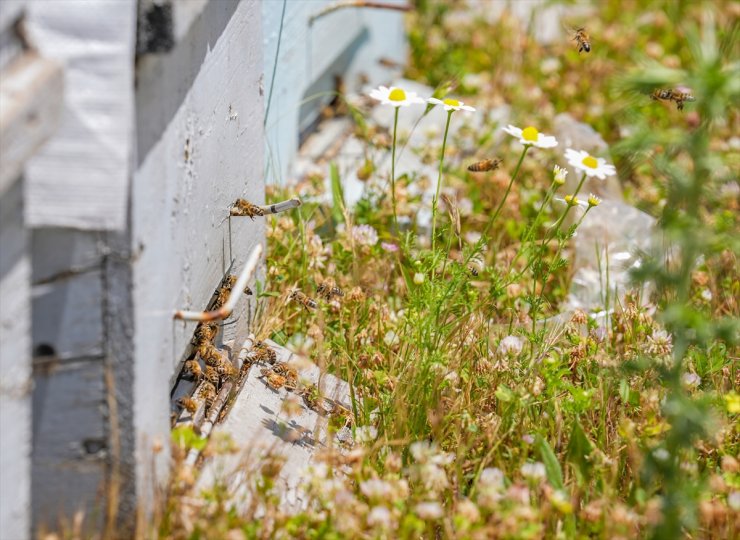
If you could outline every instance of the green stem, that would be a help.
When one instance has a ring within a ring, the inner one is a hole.
[[[566,208],[561,216],[553,227],[552,233],[543,240],[543,247],[556,235],[561,225],[567,216],[572,206],[576,205],[567,204]],[[575,199],[580,190],[584,183],[586,178],[586,174],[584,173],[575,191],[572,195],[573,199]]]
[[[395,162],[397,134],[397,127],[399,108],[396,106],[394,116],[393,138],[392,147],[391,179],[391,181],[393,220],[394,228],[397,235],[399,231],[397,219],[396,204],[395,174]]]
[[[432,251],[434,253],[436,236],[436,219],[438,202],[442,181],[443,167],[446,144],[451,118],[453,111],[453,110],[448,111],[441,152],[436,192],[433,200],[432,211],[432,237],[431,239]]]
[[[522,153],[503,197],[496,210],[487,224],[483,232],[483,237],[485,237],[498,216],[506,200],[513,184],[518,175],[522,163],[530,145],[525,145]]]

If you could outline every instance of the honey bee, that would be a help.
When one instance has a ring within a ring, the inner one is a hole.
[[[656,89],[649,97],[653,100],[672,101],[676,103],[678,110],[683,110],[684,106],[684,102],[691,102],[695,101],[695,97],[686,89]]]
[[[495,170],[499,167],[503,159],[495,158],[493,159],[487,159],[479,161],[468,166],[468,170],[472,172],[486,172]]]
[[[468,270],[473,277],[478,277],[480,272],[484,269],[485,266],[482,259],[479,257],[472,257],[469,261],[467,266]]]
[[[255,362],[259,362],[263,363],[274,364],[277,360],[277,355],[275,351],[266,345],[259,341],[254,347],[254,352],[252,357]]]
[[[334,296],[343,297],[344,293],[336,284],[333,278],[326,278],[318,285],[317,290],[317,294],[321,297],[328,301]]]
[[[201,345],[198,349],[198,353],[200,356],[208,366],[214,366],[221,360],[221,356],[217,348],[210,343],[206,343]]]
[[[287,382],[286,378],[276,373],[270,368],[262,368],[261,374],[264,378],[267,385],[271,388],[275,390],[282,388]]]
[[[572,40],[577,42],[579,55],[583,51],[587,52],[587,53],[591,51],[591,46],[590,39],[589,35],[585,32],[585,28],[581,27],[573,30],[575,32],[574,36]]]
[[[192,359],[185,362],[183,368],[183,374],[197,381],[202,377],[203,373],[200,365],[198,361],[194,359]]]
[[[244,292],[245,295],[253,295],[253,293],[252,289],[248,286],[246,286],[243,292]]]
[[[248,217],[253,220],[255,216],[264,216],[264,211],[259,206],[255,205],[244,199],[239,198],[234,203],[230,211],[230,215],[241,217]]]
[[[205,403],[207,409],[210,409],[214,402],[217,395],[216,387],[208,381],[202,383],[202,384],[198,391],[198,398],[202,399]]]
[[[211,366],[207,366],[204,373],[205,380],[212,384],[214,387],[218,388],[220,384],[220,377],[218,372],[215,368]]]
[[[190,397],[183,397],[178,400],[178,404],[181,406],[191,414],[195,413],[198,405],[196,401]]]
[[[290,299],[294,300],[305,308],[306,310],[311,309],[316,309],[318,306],[317,302],[298,290],[293,290],[290,294]]]
[[[215,323],[200,323],[197,327],[195,331],[195,342],[198,343],[213,341],[216,336],[218,332],[218,325]]]
[[[236,376],[236,369],[230,361],[226,359],[221,358],[216,364],[213,368],[218,375],[221,380],[227,380],[231,379]]]
[[[298,379],[298,374],[295,368],[291,367],[287,363],[283,362],[277,362],[273,365],[272,370],[277,374],[282,376],[286,379],[287,383],[293,386],[297,385]]]

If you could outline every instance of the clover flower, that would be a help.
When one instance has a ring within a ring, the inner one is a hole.
[[[424,99],[420,97],[414,92],[408,92],[398,87],[394,87],[388,88],[384,86],[381,86],[377,89],[370,90],[370,97],[379,101],[384,105],[389,105],[397,108],[400,107],[406,107],[410,105],[426,103]]]
[[[586,152],[568,148],[565,152],[565,156],[571,166],[582,171],[589,177],[595,176],[602,180],[608,176],[612,176],[616,174],[616,170],[614,166],[607,163],[605,159],[593,157]]]
[[[378,479],[371,479],[361,482],[359,487],[361,493],[370,499],[378,500],[387,499],[394,492],[391,484],[386,481]]]
[[[371,225],[360,225],[352,227],[352,237],[354,241],[361,245],[370,246],[374,246],[378,241],[378,233]]]
[[[672,350],[672,338],[670,334],[664,330],[654,330],[650,336],[647,336],[647,351],[651,354],[663,356],[669,354]]]
[[[420,503],[415,506],[415,511],[417,515],[421,518],[425,520],[434,520],[438,519],[442,517],[444,513],[443,509],[439,502],[433,501],[429,501]]]
[[[385,251],[389,253],[399,252],[399,248],[397,244],[386,242],[381,242],[381,248]]]
[[[435,105],[443,105],[446,112],[454,111],[458,111],[462,110],[466,112],[474,112],[475,108],[464,104],[463,102],[455,99],[450,98],[446,98],[442,100],[432,97],[427,99],[428,103]]]
[[[500,342],[497,349],[497,353],[502,356],[509,357],[514,356],[518,356],[521,352],[523,348],[523,343],[522,339],[516,336],[510,335],[503,338]]]
[[[526,146],[534,146],[540,148],[551,148],[557,146],[557,141],[554,136],[546,135],[541,133],[535,128],[531,126],[522,129],[512,125],[509,125],[503,129],[507,133],[519,139],[520,143]]]
[[[390,510],[383,506],[376,506],[372,508],[367,517],[367,521],[368,525],[385,529],[391,528],[392,520],[392,516]]]
[[[545,478],[546,474],[546,470],[544,464],[540,462],[536,462],[532,463],[529,462],[522,465],[520,469],[522,476],[531,480],[540,480]]]

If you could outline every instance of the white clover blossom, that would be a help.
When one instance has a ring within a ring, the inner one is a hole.
[[[446,472],[439,466],[431,462],[422,465],[417,472],[420,480],[428,491],[433,492],[439,492],[445,489],[449,486],[449,481]]]
[[[389,498],[393,492],[393,487],[389,482],[378,479],[369,479],[360,483],[360,492],[370,499],[380,500]]]
[[[374,426],[361,426],[356,428],[356,438],[358,442],[366,444],[371,442],[377,439],[378,433],[378,429]]]
[[[531,126],[522,129],[512,125],[508,125],[507,127],[502,128],[505,132],[519,139],[520,143],[526,146],[534,146],[540,148],[551,148],[557,146],[558,143],[555,137],[541,133],[535,128]]]
[[[455,111],[475,112],[475,108],[464,104],[463,102],[455,99],[450,98],[446,98],[441,100],[433,97],[427,99],[428,103],[435,105],[443,105],[446,112]]]
[[[391,528],[392,520],[392,516],[390,511],[385,506],[374,506],[368,514],[367,519],[368,525],[385,529]]]
[[[478,480],[478,486],[498,490],[503,490],[505,477],[503,472],[499,468],[493,467],[489,467],[482,470]]]
[[[377,89],[370,90],[370,97],[379,101],[384,105],[389,105],[397,108],[400,107],[406,107],[410,105],[426,103],[424,99],[420,97],[414,92],[408,92],[398,87],[389,87],[381,86]]]
[[[427,502],[418,503],[415,507],[415,511],[417,515],[421,518],[425,520],[435,520],[443,517],[444,511],[440,503],[435,501],[429,501]]]
[[[381,248],[385,251],[391,253],[400,251],[399,250],[399,248],[397,244],[386,242],[381,242]]]
[[[370,246],[376,245],[378,241],[378,233],[372,226],[364,224],[363,225],[353,226],[352,229],[352,237],[355,242],[361,245]]]
[[[647,336],[647,349],[648,353],[661,356],[669,354],[672,350],[672,337],[666,330],[654,330],[650,336]]]
[[[683,385],[689,388],[696,388],[701,384],[701,380],[700,376],[695,373],[687,372],[682,375],[681,380]]]
[[[541,462],[529,462],[522,465],[520,469],[520,473],[526,478],[533,480],[540,480],[545,478],[546,474],[546,470],[544,464]]]
[[[589,177],[595,176],[602,180],[606,179],[607,176],[612,176],[616,174],[616,170],[614,166],[607,163],[605,159],[593,157],[589,153],[585,151],[568,148],[565,152],[565,156],[569,164],[575,168],[583,172]]]
[[[497,349],[497,353],[502,356],[510,357],[513,356],[517,356],[523,351],[523,343],[522,339],[516,336],[510,335],[505,337],[500,341]]]
[[[557,165],[555,165],[553,169],[553,181],[557,186],[561,186],[565,184],[567,175],[568,175],[568,170]]]

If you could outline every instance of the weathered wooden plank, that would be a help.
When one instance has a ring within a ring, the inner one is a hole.
[[[11,185],[0,197],[0,312],[0,434],[0,535],[20,539],[28,538],[30,531],[30,507],[31,391],[30,333],[30,261],[27,244],[27,235],[23,227],[22,182],[19,180]]]
[[[102,314],[103,290],[102,273],[100,268],[55,282],[34,286],[32,292],[33,325],[32,340],[34,351],[42,346],[49,352],[53,350],[58,359],[65,360],[93,356],[101,356],[103,352],[103,331]]]
[[[70,516],[79,509],[85,510],[88,523],[92,520],[99,526],[104,494],[105,462],[108,446],[104,421],[105,390],[103,376],[103,362],[98,359],[67,364],[48,365],[43,369],[36,369],[33,396],[34,435],[32,483],[32,510],[34,527],[38,529],[42,524],[57,525],[60,515]]]
[[[63,78],[61,68],[57,63],[41,57],[36,52],[27,52],[11,63],[0,75],[0,154],[2,161],[0,168],[0,195],[19,178],[26,162],[55,130],[57,126],[62,106],[63,90]]]

